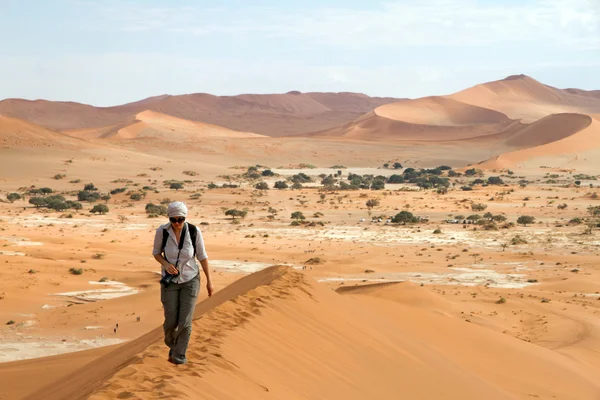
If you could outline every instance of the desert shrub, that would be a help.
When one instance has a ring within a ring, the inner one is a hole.
[[[535,217],[531,216],[520,216],[519,218],[518,216],[517,223],[519,224],[523,224],[521,225],[527,226],[527,224],[531,224],[534,223],[535,219]]]
[[[481,216],[477,214],[474,214],[469,216],[465,219],[472,221],[477,221],[481,219],[482,218]]]
[[[290,181],[296,183],[296,182],[301,183],[307,183],[312,182],[312,178],[309,176],[303,173],[299,173],[294,175],[290,178]]]
[[[511,244],[514,245],[527,244],[528,242],[524,239],[522,238],[518,235],[517,235],[511,239]]]
[[[403,167],[401,163],[399,162],[394,162],[393,164],[393,168],[396,169],[402,169]]]
[[[298,211],[291,213],[291,219],[298,220],[304,220],[305,218],[305,217],[302,212]]]
[[[401,211],[393,217],[391,221],[395,223],[403,224],[404,225],[408,223],[414,223],[418,222],[418,218],[408,211]]]
[[[480,203],[472,203],[471,205],[471,209],[474,211],[484,211],[487,207],[487,205]]]
[[[82,275],[83,273],[83,269],[79,268],[70,268],[69,271],[71,274],[76,275]]]
[[[367,208],[371,209],[380,205],[380,201],[377,199],[371,199],[366,202],[366,204]]]
[[[473,176],[477,175],[482,174],[482,171],[478,169],[472,168],[470,169],[465,170],[465,175],[468,176]]]
[[[197,172],[188,170],[184,171],[183,170],[182,174],[190,176],[196,176],[197,174]]]
[[[274,176],[275,174],[274,172],[268,169],[263,171],[262,171],[261,175],[264,177]]]
[[[434,234],[440,234],[442,233],[441,229],[438,228],[434,230],[433,233]]]
[[[210,182],[207,186],[208,189],[214,189],[218,188],[218,185],[213,182]]]
[[[483,226],[484,230],[498,230],[496,223],[488,221],[487,220]]]
[[[385,189],[385,181],[383,180],[381,180],[377,179],[379,180],[374,180],[372,184],[371,185],[371,190],[381,190]]]
[[[91,213],[95,213],[104,214],[108,212],[109,212],[109,207],[104,204],[96,204],[90,211]]]
[[[396,184],[403,183],[405,182],[404,175],[394,174],[387,178],[386,182],[390,184]]]
[[[147,214],[163,215],[163,216],[167,214],[167,208],[163,205],[156,205],[152,203],[148,203],[145,207],[145,210]]]
[[[15,324],[15,321],[13,320],[8,320],[10,321],[6,322],[6,325],[11,325]]]
[[[110,194],[113,195],[119,194],[124,192],[128,189],[126,188],[115,188],[110,191]]]
[[[298,182],[294,182],[291,187],[294,190],[299,190],[303,188],[303,185],[302,184]]]
[[[463,186],[462,185],[461,190],[466,191],[472,191],[473,189],[472,187],[468,186]]]
[[[94,202],[99,199],[100,199],[101,195],[99,194],[101,193],[84,190],[78,192],[77,197],[79,201]]]
[[[134,201],[139,201],[143,199],[143,194],[139,193],[132,193],[129,198]]]
[[[487,178],[489,179],[487,180],[488,184],[493,185],[500,185],[504,184],[504,182],[500,177],[492,176]]]
[[[571,224],[575,225],[583,223],[583,219],[579,218],[580,217],[576,217],[572,219],[569,222],[569,224]]]
[[[246,210],[228,209],[230,210],[226,210],[225,213],[226,216],[230,216],[235,220],[236,217],[245,218],[247,214],[247,212]]]
[[[179,182],[174,182],[170,184],[169,188],[171,189],[175,189],[177,192],[179,189],[183,189],[183,183]]]
[[[559,205],[556,207],[560,210],[566,209],[569,206],[565,203]]]
[[[89,183],[84,186],[84,190],[87,191],[96,191],[98,190],[93,183]]]
[[[269,190],[269,186],[267,182],[260,182],[255,185],[255,187],[256,189],[261,190]]]
[[[67,176],[63,174],[56,174],[53,178],[53,179],[58,180],[64,179]]]
[[[11,202],[12,203],[17,200],[19,200],[23,197],[18,193],[12,192],[14,193],[9,193],[7,196],[7,200]]]
[[[505,216],[501,215],[494,215],[492,218],[493,221],[498,222],[504,222],[508,219]]]
[[[288,188],[288,184],[284,181],[278,181],[274,184],[274,188],[279,189],[286,189]]]

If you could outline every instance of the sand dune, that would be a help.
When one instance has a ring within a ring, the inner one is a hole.
[[[571,134],[563,137],[555,132],[553,136],[557,140],[520,150],[506,152],[488,160],[482,162],[478,165],[483,168],[504,168],[516,165],[516,164],[537,159],[569,154],[574,155],[581,154],[600,149],[600,120],[586,116],[570,115],[565,115],[561,116],[552,116],[542,122],[545,124],[538,127],[547,126],[549,131],[552,132],[558,122],[571,131],[577,128],[583,128]],[[532,143],[527,136],[523,136],[521,140],[515,136],[514,141],[522,143],[524,139],[526,143]]]
[[[98,107],[72,102],[54,102],[42,100],[31,101],[19,99],[7,99],[0,102],[0,115],[19,118],[55,130],[79,130],[93,128],[110,127],[135,118],[135,115],[147,110],[153,111],[179,118],[222,126],[234,130],[277,136],[315,131],[338,126],[349,122],[380,105],[398,100],[390,98],[372,98],[365,95],[353,93],[310,93],[291,92],[283,94],[246,94],[235,96],[216,96],[202,93],[173,96],[169,95],[157,96],[135,102],[113,107]]]
[[[271,267],[241,279],[198,305],[194,322],[195,336],[188,353],[190,363],[175,368],[166,362],[160,327],[133,342],[121,346],[25,399],[67,399],[166,398],[173,397],[195,399],[310,399],[314,398],[383,399],[402,397],[413,398],[476,399],[513,399],[531,397],[573,399],[594,399],[600,392],[600,387],[585,378],[562,356],[549,350],[437,313],[423,313],[423,308],[435,310],[442,304],[432,294],[418,293],[421,288],[410,285],[374,286],[343,291],[344,296],[334,293],[288,267]],[[414,293],[420,300],[410,300]],[[546,385],[550,378],[554,385]]]
[[[419,99],[393,103],[381,106],[374,110],[375,114],[384,118],[415,124],[441,126],[460,126],[480,124],[507,123],[510,120],[504,115],[498,112],[483,108],[462,103],[454,100],[441,97],[428,97]]]
[[[562,113],[580,113],[584,114],[600,112],[600,100],[593,96],[585,95],[580,92],[567,91],[545,85],[525,75],[515,75],[502,80],[478,85],[448,96],[450,98],[465,103],[487,108],[501,112],[513,119],[519,119],[525,123],[531,123],[551,114]]]
[[[212,137],[237,138],[265,137],[261,135],[245,132],[239,132],[218,126],[186,120],[151,111],[145,111],[136,115],[133,120],[107,127],[68,131],[64,132],[72,136],[89,139],[144,139],[152,138],[170,141],[181,141]]]
[[[350,286],[343,286],[336,289],[336,292],[344,295],[367,295],[373,297],[387,300],[412,307],[422,308],[429,310],[433,310],[437,313],[445,314],[449,315],[452,311],[452,303],[418,284],[407,281],[399,283],[395,282],[391,283],[386,283]]]
[[[0,115],[0,148],[28,148],[41,147],[64,148],[76,148],[87,144],[83,141],[64,134],[55,132],[34,124],[14,118],[5,117]]]

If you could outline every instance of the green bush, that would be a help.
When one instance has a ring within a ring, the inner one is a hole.
[[[7,196],[7,200],[11,202],[12,203],[17,200],[19,200],[23,197],[18,193],[9,193]]]
[[[70,268],[69,271],[71,274],[76,275],[82,275],[83,273],[83,269],[79,268]]]
[[[96,204],[90,211],[91,213],[95,213],[104,214],[108,212],[109,212],[109,207],[103,204]]]
[[[149,214],[163,215],[163,216],[167,214],[167,208],[163,205],[156,205],[152,203],[147,203],[145,209],[146,213]]]

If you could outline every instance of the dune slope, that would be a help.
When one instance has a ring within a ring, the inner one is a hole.
[[[265,136],[246,132],[239,132],[218,126],[204,123],[190,121],[151,111],[145,111],[137,114],[133,120],[127,120],[115,125],[107,127],[78,130],[66,131],[66,133],[72,136],[90,139],[146,139],[150,138],[167,140],[168,141],[181,141],[212,137],[242,138],[261,137]]]
[[[429,310],[443,304],[432,295],[424,295],[416,307],[402,305],[410,297],[405,294],[392,295],[395,301],[385,299],[399,287],[382,288],[386,293],[375,296],[353,293],[342,296],[312,281],[303,274],[286,267],[275,266],[245,277],[198,305],[195,317],[193,339],[188,352],[189,363],[181,366],[168,365],[160,327],[137,340],[120,347],[67,377],[31,395],[26,399],[106,399],[129,398],[234,399],[310,399],[314,398],[385,399],[400,397],[427,399],[513,399],[549,396],[565,399],[592,399],[600,393],[596,385],[583,378],[558,355],[550,351]],[[401,287],[416,296],[421,287]],[[405,325],[422,327],[422,332],[414,332]],[[546,379],[555,379],[556,384],[549,388]],[[488,361],[495,358],[499,361],[490,366]],[[487,357],[479,357],[482,350]]]
[[[39,147],[54,148],[68,148],[73,149],[85,145],[84,141],[65,135],[19,119],[6,117],[0,115],[0,148],[20,148],[24,147],[29,148]]]
[[[580,91],[564,90],[545,85],[525,75],[515,75],[502,80],[480,84],[446,97],[465,103],[487,108],[501,112],[513,119],[518,119],[525,123],[531,123],[551,114],[562,113],[578,113],[587,114],[600,112],[600,100],[592,94]]]

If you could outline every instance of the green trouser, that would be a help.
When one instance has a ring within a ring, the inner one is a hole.
[[[175,361],[181,362],[185,362],[186,358],[186,353],[192,329],[192,322],[194,311],[198,296],[200,287],[200,277],[199,275],[189,281],[181,284],[171,283],[166,287],[161,284],[161,300],[164,310],[164,339],[165,343],[171,350],[170,354]]]

